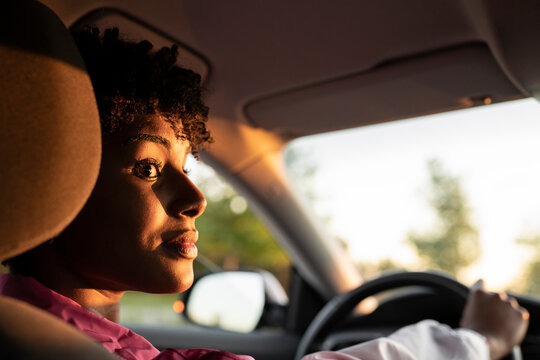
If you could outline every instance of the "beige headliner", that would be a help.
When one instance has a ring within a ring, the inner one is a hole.
[[[69,25],[100,5],[124,11],[149,24],[194,49],[208,60],[212,74],[208,84],[210,91],[209,101],[213,115],[237,121],[246,121],[243,111],[246,104],[290,91],[361,74],[374,69],[384,78],[380,65],[393,62],[422,60],[423,55],[472,43],[488,45],[499,65],[499,76],[504,74],[522,92],[529,94],[539,89],[540,73],[537,66],[540,52],[537,44],[526,40],[539,31],[540,25],[537,19],[540,9],[538,1],[425,0],[333,1],[217,1],[79,1],[45,0]],[[334,119],[331,126],[321,126],[306,118],[286,118],[295,128],[294,136],[313,132],[312,127],[340,127],[339,119]],[[256,114],[250,117],[252,123],[270,130],[274,129],[273,121],[278,121],[281,129],[284,119],[259,118]],[[458,97],[453,99],[456,107],[461,97],[483,94],[460,92],[458,87],[452,92],[439,96]],[[418,108],[419,114],[438,110]],[[442,77],[440,81],[451,81],[451,77]],[[401,114],[395,113],[391,118],[399,118]],[[407,92],[403,92],[400,97],[407,98]],[[360,118],[358,124],[366,120]]]

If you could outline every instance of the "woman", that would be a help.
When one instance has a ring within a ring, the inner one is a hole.
[[[120,40],[117,29],[107,30],[101,38],[97,29],[86,29],[74,35],[93,83],[102,123],[103,157],[97,184],[84,208],[70,226],[58,237],[35,249],[8,261],[12,274],[0,276],[0,294],[27,301],[64,319],[101,343],[110,351],[125,359],[251,359],[251,357],[204,349],[180,350],[168,349],[161,353],[141,337],[117,324],[119,299],[129,290],[157,293],[179,293],[190,287],[193,281],[193,261],[197,256],[195,219],[202,214],[206,205],[204,197],[190,180],[184,167],[187,155],[212,142],[206,124],[208,109],[201,100],[200,77],[191,71],[175,66],[177,49],[173,47],[151,52],[152,45],[147,42],[133,43]],[[443,354],[448,351],[465,356],[486,357],[489,349],[491,358],[499,358],[523,338],[527,326],[526,312],[514,302],[490,295],[480,289],[473,291],[462,324],[473,331],[455,331],[433,322],[421,323],[405,329],[388,338],[361,345],[340,353],[329,352],[309,355],[313,358],[375,359],[380,358],[412,358],[428,348],[428,354]],[[505,332],[500,330],[500,322],[507,324]],[[480,312],[490,310],[489,316]]]

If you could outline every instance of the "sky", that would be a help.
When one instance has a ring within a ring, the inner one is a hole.
[[[297,139],[289,147],[308,155],[307,160],[318,169],[311,184],[317,195],[317,211],[321,217],[331,219],[326,224],[335,235],[346,240],[352,257],[357,261],[375,261],[389,257],[407,266],[415,267],[416,255],[404,241],[410,231],[429,231],[434,220],[434,214],[427,201],[429,182],[427,163],[430,159],[438,159],[449,174],[459,177],[471,210],[471,220],[478,230],[483,251],[480,259],[464,275],[463,281],[470,283],[481,276],[494,289],[505,289],[521,275],[523,265],[531,255],[531,250],[515,244],[516,238],[540,235],[540,104],[531,98],[384,124]]]

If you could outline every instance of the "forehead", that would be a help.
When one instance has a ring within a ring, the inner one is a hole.
[[[117,139],[122,145],[126,145],[131,142],[147,140],[164,145],[170,150],[173,148],[191,149],[189,142],[178,137],[175,130],[167,120],[163,116],[154,114],[154,115],[139,115],[136,120],[119,133]]]
[[[134,122],[127,127],[125,135],[129,136],[134,135],[140,133],[147,133],[153,135],[158,135],[166,138],[171,140],[176,139],[176,135],[174,130],[170,123],[166,121],[164,117],[158,114],[151,115],[139,115]]]

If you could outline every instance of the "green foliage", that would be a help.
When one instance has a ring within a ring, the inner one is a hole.
[[[531,259],[528,264],[524,265],[524,272],[521,286],[523,292],[527,294],[536,296],[540,296],[540,235],[530,237],[517,239],[516,242],[518,244],[526,247],[532,250],[532,255]]]
[[[261,268],[273,272],[287,289],[290,264],[288,257],[276,242],[272,235],[257,217],[249,208],[232,210],[235,208],[231,204],[241,199],[231,188],[220,180],[216,174],[211,177],[201,180],[198,185],[204,193],[213,194],[212,196],[207,196],[208,205],[204,214],[198,219],[196,223],[200,236],[200,240],[197,244],[201,255],[218,265],[226,269],[237,269],[241,267]]]
[[[462,269],[472,264],[478,257],[480,253],[480,247],[477,230],[471,223],[465,194],[462,189],[458,178],[448,174],[438,160],[429,160],[428,165],[431,183],[429,202],[436,214],[438,223],[430,232],[422,234],[414,232],[409,233],[407,240],[415,249],[420,257],[426,261],[430,266],[455,275]]]

